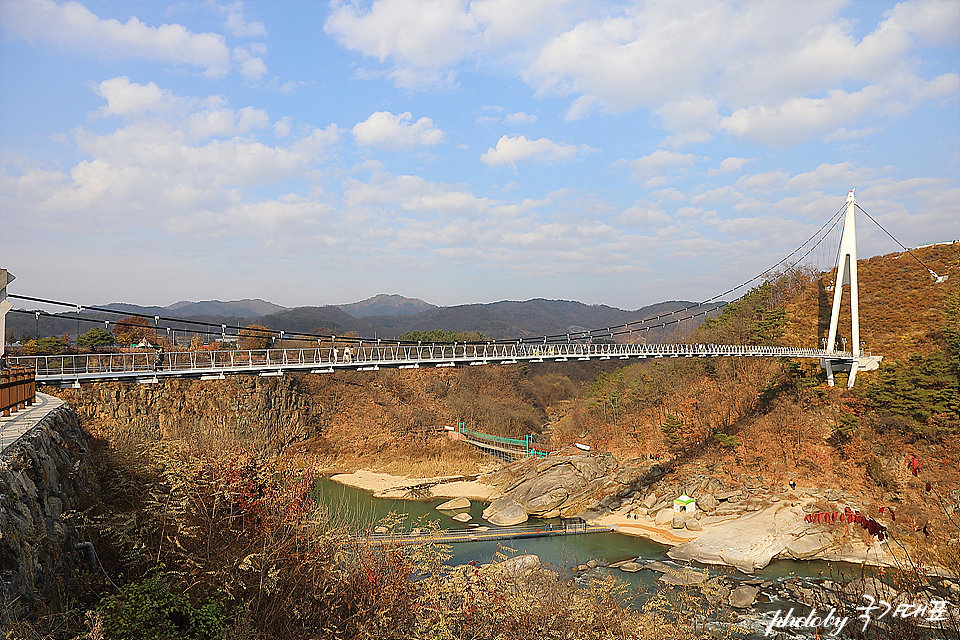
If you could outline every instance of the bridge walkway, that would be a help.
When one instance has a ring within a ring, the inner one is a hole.
[[[331,347],[288,349],[203,351],[165,353],[163,364],[156,366],[154,352],[89,354],[52,356],[21,356],[8,358],[13,364],[35,368],[37,383],[64,386],[77,386],[82,382],[115,381],[154,383],[171,378],[223,379],[227,375],[243,374],[265,376],[279,376],[287,372],[333,373],[339,370],[374,371],[384,368],[414,369],[424,367],[476,366],[480,365],[601,360],[694,357],[780,357],[816,359],[849,366],[859,358],[850,352],[799,348],[733,345],[631,344],[595,344],[568,342],[551,344],[514,343],[498,344],[365,345],[342,349]]]
[[[22,436],[35,427],[49,414],[65,403],[61,400],[53,396],[38,392],[35,396],[34,404],[28,408],[20,410],[8,417],[0,417],[0,456]]]
[[[581,524],[565,527],[558,525],[554,528],[547,528],[548,525],[539,525],[508,527],[482,527],[471,529],[462,529],[435,531],[427,530],[416,530],[400,533],[372,534],[365,536],[354,536],[353,541],[359,543],[376,544],[402,544],[483,542],[487,541],[604,533],[616,531],[613,526]]]

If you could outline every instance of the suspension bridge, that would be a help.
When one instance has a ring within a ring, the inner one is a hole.
[[[435,344],[415,346],[378,345],[337,348],[247,350],[165,353],[163,364],[156,364],[154,353],[120,353],[50,356],[25,356],[9,358],[15,365],[35,368],[37,384],[77,387],[84,382],[119,381],[156,383],[166,379],[191,378],[206,380],[224,379],[227,375],[250,374],[266,377],[296,372],[328,374],[343,370],[376,371],[383,369],[409,369],[574,361],[709,357],[770,357],[830,359],[838,368],[859,360],[852,352],[765,346],[660,344],[653,345],[596,344],[571,342],[545,345],[515,344]]]
[[[865,354],[860,345],[855,217],[856,201],[851,189],[845,205],[804,244],[764,273],[770,273],[808,245],[807,255],[823,242],[827,226],[832,230],[843,219],[829,333],[820,348],[701,344],[597,344],[596,337],[615,338],[634,331],[664,326],[706,314],[718,307],[715,301],[761,278],[764,274],[723,293],[667,315],[680,317],[653,325],[663,316],[628,323],[622,327],[588,330],[562,336],[546,336],[508,341],[500,340],[483,343],[415,344],[357,338],[347,339],[318,335],[316,348],[166,352],[161,357],[151,352],[9,357],[10,364],[35,370],[37,383],[63,387],[77,387],[83,383],[121,381],[149,384],[177,378],[216,380],[231,375],[279,376],[297,372],[328,374],[346,370],[365,371],[515,364],[519,363],[676,358],[757,357],[814,359],[820,362],[832,387],[835,372],[848,371],[848,388],[853,386],[857,371],[876,369],[882,357]],[[851,315],[850,350],[837,339],[843,285],[848,285]],[[8,279],[5,272],[0,301],[4,314],[11,306],[4,288]],[[929,271],[939,282],[946,278]],[[40,300],[24,296],[9,295],[13,298]],[[226,325],[218,325],[226,338]],[[110,310],[86,307],[98,311]]]

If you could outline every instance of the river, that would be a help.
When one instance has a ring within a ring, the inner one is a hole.
[[[666,554],[669,548],[642,538],[612,532],[608,533],[451,544],[451,564],[462,564],[474,561],[482,563],[492,562],[498,550],[511,555],[534,554],[540,557],[542,563],[563,573],[570,568],[593,559],[605,564],[639,557],[645,560],[658,560],[673,564]],[[374,498],[372,492],[339,484],[324,476],[317,483],[317,496],[333,510],[350,521],[352,528],[357,531],[365,530],[390,513],[406,514],[405,528],[424,526],[427,522],[436,521],[442,529],[462,529],[466,526],[451,519],[454,514],[437,511],[435,507],[448,499],[412,500]],[[861,577],[861,567],[851,564],[820,561],[799,561],[783,560],[773,562],[749,576],[774,581],[781,578],[797,577],[804,578],[831,577],[834,581]],[[615,575],[629,583],[651,587],[660,574],[650,571],[631,573],[615,571]],[[473,517],[473,522],[482,523],[483,503],[473,501],[469,512]],[[745,576],[731,567],[708,566],[709,573]],[[555,522],[531,518],[527,524]]]

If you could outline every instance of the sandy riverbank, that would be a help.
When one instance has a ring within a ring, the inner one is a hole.
[[[428,485],[429,497],[444,498],[464,497],[476,501],[489,502],[501,495],[496,488],[473,480],[465,480],[463,476],[445,476],[426,478],[399,476],[365,470],[360,470],[355,472],[333,475],[330,480],[349,486],[374,492],[374,497],[385,498],[406,498],[410,487],[421,485]]]

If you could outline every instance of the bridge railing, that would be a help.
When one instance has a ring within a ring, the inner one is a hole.
[[[9,417],[11,412],[15,412],[33,404],[36,396],[35,372],[31,367],[15,366],[0,371],[0,413],[5,417]]]
[[[702,344],[660,344],[648,345],[626,344],[592,344],[571,342],[547,344],[517,343],[392,345],[362,343],[356,346],[285,349],[164,352],[159,362],[155,352],[81,354],[71,355],[9,357],[11,364],[35,369],[38,377],[66,378],[70,376],[124,374],[155,371],[185,373],[211,371],[249,372],[279,370],[290,368],[331,370],[336,368],[361,368],[367,366],[404,366],[502,363],[603,358],[723,357],[728,356],[787,357],[853,359],[853,353],[824,350],[782,347]]]

